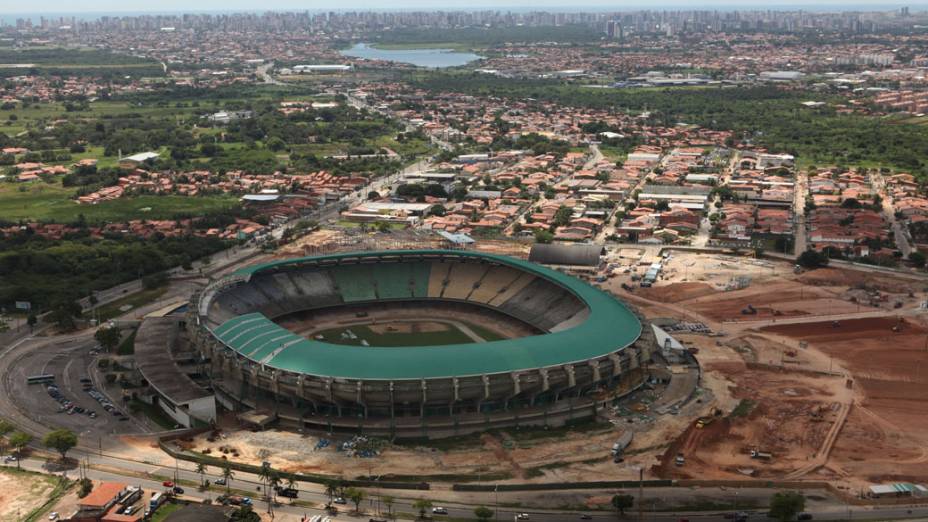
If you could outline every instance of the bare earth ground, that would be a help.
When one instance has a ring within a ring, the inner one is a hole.
[[[729,413],[742,398],[751,401],[750,413],[711,424],[706,430],[688,429],[663,452],[661,462],[652,469],[658,476],[686,476],[704,478],[743,478],[748,471],[761,478],[824,478],[856,488],[873,483],[895,480],[928,481],[928,393],[928,331],[917,311],[918,302],[924,300],[922,285],[889,275],[830,268],[795,275],[787,264],[759,271],[753,260],[675,253],[667,263],[668,273],[664,280],[648,290],[635,287],[631,294],[619,289],[623,279],[610,280],[606,287],[627,298],[649,317],[667,317],[704,322],[714,330],[726,332],[726,337],[712,338],[701,335],[678,335],[685,345],[696,348],[704,371],[703,387],[712,390],[716,406]],[[724,291],[739,268],[753,277],[745,289]],[[770,463],[749,458],[748,451],[754,447],[775,454]],[[814,316],[833,316],[847,314],[835,327],[831,319],[815,323]],[[677,452],[684,452],[687,463],[680,468],[672,464]],[[832,447],[825,442],[830,431],[837,429]],[[844,409],[849,409],[844,426],[838,426]],[[855,313],[882,317],[853,319]],[[758,313],[743,314],[749,303]],[[801,320],[805,324],[774,324]]]
[[[855,378],[856,402],[847,425],[837,440],[834,452],[828,467],[841,478],[856,478],[870,483],[898,480],[928,481],[928,360],[928,332],[921,320],[888,318],[842,321],[838,328],[829,323],[772,327],[765,329],[804,340],[840,362]]]
[[[16,521],[23,520],[33,510],[39,507],[47,500],[54,489],[53,479],[46,476],[28,473],[20,473],[0,471],[0,521]]]

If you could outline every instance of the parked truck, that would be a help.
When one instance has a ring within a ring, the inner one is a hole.
[[[761,451],[755,448],[750,451],[751,458],[763,460],[772,460],[773,456],[770,452]]]
[[[625,431],[613,445],[611,451],[614,462],[622,462],[624,459],[624,450],[629,446],[633,439],[633,432],[629,431]]]

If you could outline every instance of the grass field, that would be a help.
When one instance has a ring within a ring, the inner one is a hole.
[[[96,318],[101,322],[103,322],[130,312],[137,307],[157,301],[167,290],[167,286],[162,286],[157,288],[141,290],[106,304],[98,307],[94,310],[83,314],[89,318]]]
[[[377,331],[366,325],[361,325],[346,327],[340,327],[319,331],[314,335],[321,335],[324,341],[334,344],[357,346],[363,346],[365,340],[369,346],[386,347],[417,346],[430,346],[454,344],[470,344],[476,341],[454,324],[431,321],[424,321],[420,323],[398,322],[393,324],[383,323],[377,325]],[[472,324],[459,322],[480,337],[488,341],[500,340],[504,338],[485,328]],[[383,331],[394,327],[396,331]]]
[[[225,195],[202,197],[172,196],[143,196],[122,198],[93,205],[80,205],[71,199],[77,189],[63,187],[59,182],[49,184],[39,181],[24,184],[0,183],[0,219],[11,221],[23,220],[38,221],[72,222],[82,213],[89,223],[124,221],[136,219],[168,219],[182,214],[203,215],[216,211],[230,208],[237,204],[237,198]]]

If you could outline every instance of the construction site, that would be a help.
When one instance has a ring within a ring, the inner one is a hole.
[[[637,480],[642,469],[644,478],[749,483],[827,482],[856,496],[872,485],[893,482],[928,483],[928,425],[923,397],[928,386],[928,325],[924,321],[925,289],[898,275],[836,267],[804,272],[788,262],[715,254],[630,249],[609,253],[599,271],[580,274],[628,304],[659,330],[652,360],[627,380],[627,387],[598,407],[595,418],[557,427],[505,427],[444,440],[391,440],[387,437],[284,428],[253,429],[233,415],[220,417],[217,430],[166,442],[173,450],[245,463],[267,462],[280,471],[350,478],[379,477],[440,483],[485,483],[512,484],[606,480]],[[164,457],[152,440],[125,441],[129,447],[154,462]],[[326,233],[315,238],[322,245],[351,241],[357,236]],[[303,333],[306,316],[282,321],[287,327]],[[580,495],[575,502],[593,506],[610,501]],[[646,270],[656,274],[650,288],[639,285]],[[362,241],[381,246],[384,238],[364,234]]]
[[[701,386],[708,391],[698,419],[693,419],[660,453],[650,470],[658,478],[797,480],[827,481],[855,493],[869,485],[890,482],[926,482],[927,436],[925,395],[928,388],[928,330],[924,321],[925,288],[901,276],[857,269],[833,268],[804,271],[786,263],[728,256],[675,252],[662,258],[661,276],[652,286],[639,289],[631,278],[611,278],[605,286],[640,308],[651,321],[665,326],[698,359],[702,372]]]

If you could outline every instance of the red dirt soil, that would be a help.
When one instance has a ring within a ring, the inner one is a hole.
[[[674,303],[682,301],[715,294],[720,292],[707,283],[695,282],[683,282],[660,286],[640,289],[637,294],[642,297],[653,301]]]
[[[928,432],[928,329],[910,319],[873,318],[843,321],[838,328],[827,322],[767,327],[763,330],[808,341],[816,348],[839,361],[852,375],[860,397],[836,443],[831,461],[847,475],[865,477],[875,483],[883,479],[924,481],[928,479]],[[900,331],[892,332],[897,325]]]

